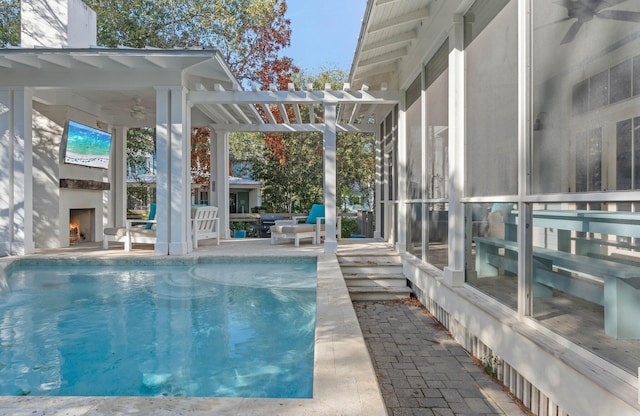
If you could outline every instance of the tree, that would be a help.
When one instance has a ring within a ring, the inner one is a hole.
[[[149,183],[145,179],[145,175],[152,173],[153,168],[150,164],[149,156],[155,155],[155,129],[151,128],[140,128],[136,129],[129,129],[127,132],[127,152],[128,176],[135,182],[127,186],[127,196],[131,206],[145,207],[155,198],[150,194]]]
[[[211,159],[210,144],[210,137],[211,133],[208,128],[193,128],[191,138],[191,176],[194,183],[201,184],[208,184],[210,179],[210,173],[211,167],[210,163]]]
[[[147,161],[147,157],[150,155],[155,154],[155,129],[151,128],[139,128],[135,129],[129,129],[127,132],[127,158],[129,166],[128,172],[137,180],[139,175],[151,173]]]
[[[372,210],[375,180],[375,136],[371,134],[355,133],[343,134],[338,135],[336,156],[338,168],[337,189],[338,193],[337,204],[344,210],[348,209],[347,203],[359,200],[359,205],[368,210]]]
[[[20,0],[0,0],[0,47],[4,47],[4,45],[16,45],[20,44]]]
[[[98,44],[109,47],[125,46],[138,48],[151,47],[167,48],[200,46],[219,50],[238,79],[244,82],[259,82],[265,90],[273,83],[286,85],[290,76],[298,71],[290,58],[279,56],[282,49],[290,45],[290,20],[284,17],[287,9],[286,0],[211,0],[203,2],[194,0],[85,0],[86,4],[97,13]],[[20,42],[20,0],[0,0],[0,45],[9,44],[17,46]]]
[[[110,47],[121,45],[142,48],[148,46],[165,48],[202,46],[218,49],[239,79],[243,81],[261,82],[264,88],[283,78],[288,79],[288,74],[298,72],[290,58],[279,56],[279,52],[290,44],[290,20],[285,19],[286,0],[212,0],[204,2],[192,0],[86,0],[87,5],[96,11],[98,18],[98,43]]]
[[[261,153],[253,156],[251,163],[255,175],[254,179],[260,180],[265,184],[262,190],[263,206],[274,212],[303,212],[308,211],[312,203],[322,201],[323,190],[322,169],[323,164],[322,153],[322,137],[317,134],[290,134],[279,136],[277,140],[265,139],[263,148]]]

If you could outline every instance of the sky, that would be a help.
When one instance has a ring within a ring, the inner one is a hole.
[[[283,51],[282,55],[290,57],[294,60],[294,64],[301,68],[303,72],[314,74],[323,68],[350,70],[360,31],[366,0],[287,0],[288,11],[286,15],[291,21],[291,46]]]

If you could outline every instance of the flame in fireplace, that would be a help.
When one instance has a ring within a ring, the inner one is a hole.
[[[71,222],[69,227],[70,243],[72,244],[76,243],[79,239],[80,235],[80,226],[78,222]]]

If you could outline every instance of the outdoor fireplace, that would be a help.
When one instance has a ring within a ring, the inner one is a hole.
[[[69,242],[71,245],[85,242],[90,242],[94,240],[95,229],[95,208],[89,209],[70,209],[69,216]]]

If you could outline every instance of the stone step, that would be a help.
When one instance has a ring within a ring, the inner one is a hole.
[[[378,286],[385,287],[403,287],[407,285],[407,280],[405,276],[401,274],[375,275],[362,274],[343,274],[347,287],[374,287]]]
[[[403,267],[400,264],[396,265],[392,264],[388,265],[340,265],[343,274],[352,274],[375,275],[381,275],[402,274]]]
[[[393,256],[339,256],[338,261],[341,266],[361,265],[365,266],[376,265],[400,265],[402,264],[400,256],[395,255]]]
[[[383,287],[379,287],[375,288],[371,287],[349,287],[348,290],[352,301],[370,301],[374,300],[379,301],[405,299],[410,297],[411,289],[405,286],[406,287],[391,287],[387,288]]]
[[[407,280],[403,273],[403,268],[401,258],[392,248],[383,250],[368,250],[364,252],[352,252],[348,254],[338,254],[338,260],[352,301],[382,301],[404,299],[408,298],[412,292],[407,285]]]

